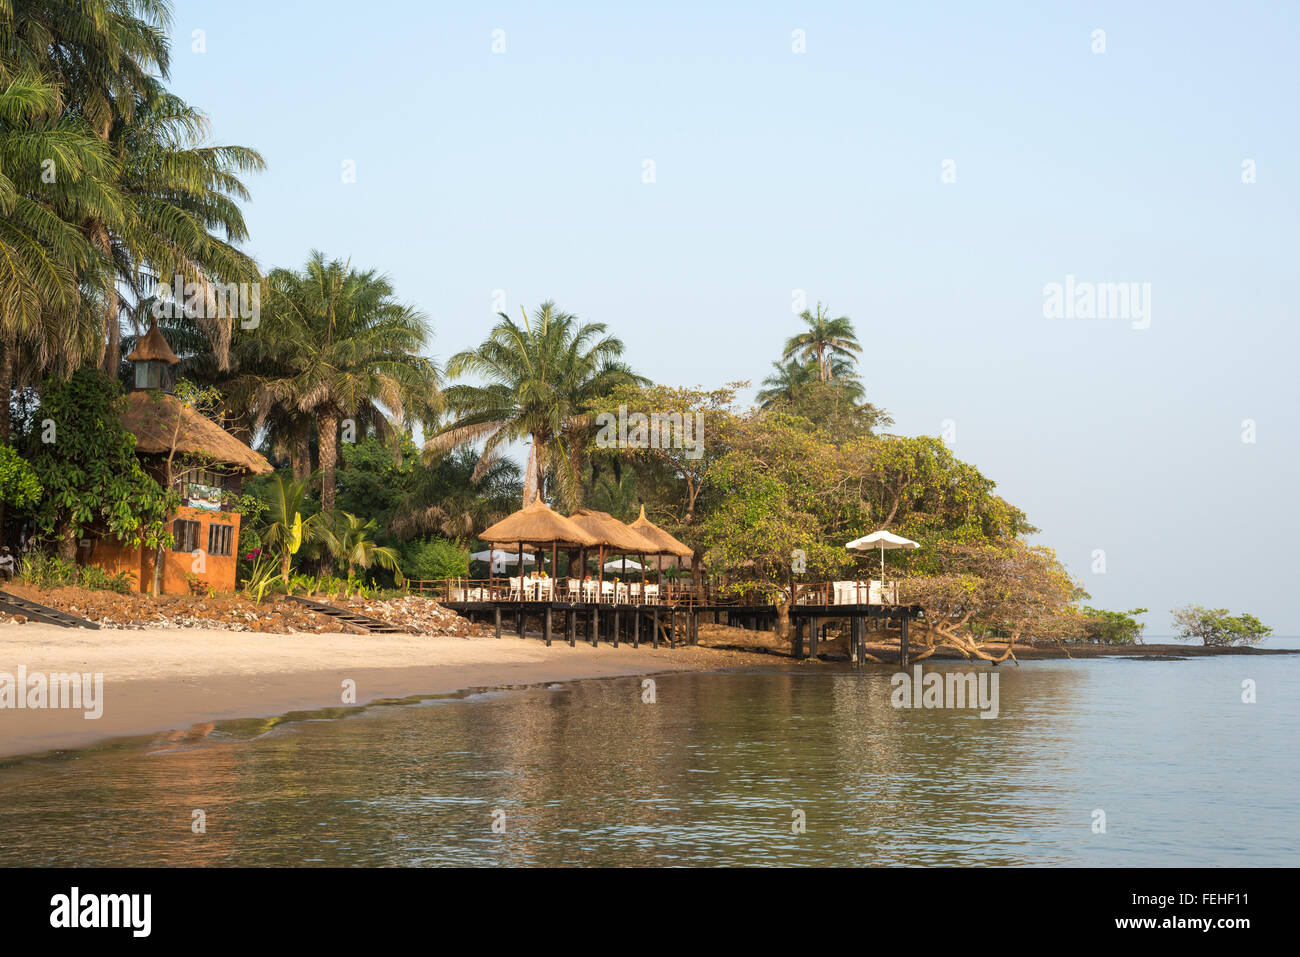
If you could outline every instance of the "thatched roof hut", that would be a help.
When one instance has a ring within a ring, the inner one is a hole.
[[[653,553],[686,557],[692,557],[693,549],[681,542],[646,518],[644,505],[642,505],[638,519],[631,523],[629,527],[643,538],[654,544]]]
[[[604,545],[609,553],[636,554],[652,554],[658,551],[656,545],[608,513],[586,508],[580,508],[571,515],[570,519],[594,537],[598,545]]]
[[[173,395],[154,389],[128,392],[122,421],[126,429],[136,436],[136,453],[168,455],[173,449],[173,439],[176,453],[202,455],[215,462],[244,468],[253,474],[266,474],[273,470],[269,462],[261,455],[191,407],[183,404]],[[159,335],[162,346],[169,353],[165,340]]]
[[[125,359],[129,362],[137,362],[160,361],[172,366],[180,361],[171,349],[164,336],[158,328],[155,320],[151,320],[151,325],[146,335],[141,338],[134,349]]]
[[[539,499],[531,504],[496,523],[483,531],[479,536],[482,540],[490,542],[535,544],[555,544],[575,547],[590,546],[598,544],[594,537],[577,524],[552,510]]]

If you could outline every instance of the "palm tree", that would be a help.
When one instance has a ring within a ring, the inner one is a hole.
[[[0,5],[0,59],[17,69],[38,71],[58,88],[71,113],[83,117],[96,135],[106,142],[115,123],[132,120],[137,101],[156,76],[166,78],[169,70],[168,38],[171,26],[170,7],[165,0],[1,0]]]
[[[9,75],[0,67],[0,424],[0,441],[9,441],[9,398],[24,355],[27,360],[27,381],[35,381],[53,361],[74,369],[84,353],[96,349],[98,327],[91,320],[87,304],[110,283],[106,263],[70,220],[90,211],[112,222],[120,215],[121,204],[112,183],[115,170],[106,150],[76,118],[60,116],[60,104],[56,89],[30,74]]]
[[[101,350],[104,370],[117,374],[121,319],[119,284],[138,302],[149,290],[140,287],[149,275],[182,276],[186,282],[255,282],[259,278],[254,262],[232,245],[246,239],[246,229],[236,201],[249,198],[238,174],[264,167],[259,154],[243,147],[206,145],[207,119],[161,86],[169,67],[170,7],[164,0],[0,0],[0,61],[15,68],[39,71],[58,91],[66,114],[84,122],[110,149],[117,162],[120,190],[126,199],[121,216],[107,217],[88,209],[79,226],[116,272],[116,281],[103,285]],[[199,317],[223,366],[230,335],[230,320],[206,315]]]
[[[340,421],[353,419],[358,437],[369,430],[390,441],[398,436],[384,409],[400,424],[407,415],[428,419],[440,405],[439,374],[434,361],[419,354],[431,335],[425,315],[393,298],[392,282],[372,271],[357,271],[341,260],[327,261],[321,252],[313,250],[301,273],[281,268],[270,273],[257,335],[242,337],[239,373],[229,386],[231,405],[249,411],[255,430],[278,416],[287,436],[292,432],[294,416],[309,416],[315,423],[318,441],[322,509],[334,508]]]
[[[433,467],[421,471],[419,487],[399,506],[391,524],[391,532],[400,542],[426,535],[435,535],[462,540],[471,538],[512,511],[521,493],[520,467],[512,460],[497,455],[475,479],[478,457],[471,448],[461,447],[442,457]]]
[[[115,264],[118,282],[138,301],[153,292],[154,276],[169,285],[175,275],[206,288],[215,283],[256,283],[261,279],[255,262],[235,245],[247,239],[247,230],[238,202],[250,199],[239,175],[265,168],[259,153],[246,147],[206,145],[210,125],[206,117],[154,83],[134,109],[131,122],[120,122],[112,128],[110,145],[121,167],[120,187],[127,200],[125,224],[118,230],[99,219],[88,219],[82,226],[88,236]],[[197,319],[223,367],[227,359],[233,324],[232,316],[212,316],[203,309]],[[104,367],[115,374],[120,356],[120,319],[115,287],[105,312],[106,344]]]
[[[427,455],[437,456],[456,446],[481,441],[485,442],[472,479],[478,480],[507,444],[527,438],[530,444],[523,485],[523,503],[528,504],[542,492],[549,471],[565,495],[573,499],[580,495],[581,468],[591,428],[586,404],[620,385],[646,383],[619,359],[625,347],[619,339],[607,335],[604,323],[579,323],[575,316],[558,310],[553,301],[545,301],[534,312],[531,320],[521,307],[522,325],[502,313],[487,339],[475,349],[458,353],[447,363],[448,376],[475,375],[487,381],[483,385],[458,384],[445,390],[446,403],[457,418],[424,445]]]
[[[785,360],[797,357],[805,361],[816,359],[819,381],[831,381],[836,371],[831,360],[838,359],[851,363],[856,362],[856,355],[862,351],[850,319],[846,317],[830,318],[823,305],[819,302],[814,313],[805,310],[799,317],[809,326],[808,330],[791,337],[786,343],[781,357]]]
[[[774,371],[762,381],[763,388],[757,392],[755,397],[761,408],[768,409],[781,402],[792,402],[800,389],[817,378],[816,366],[811,363],[792,359],[783,363],[773,362],[772,366]]]
[[[400,557],[397,551],[391,547],[378,545],[372,537],[378,529],[375,519],[366,520],[346,512],[335,512],[329,534],[328,545],[331,552],[345,564],[349,580],[353,577],[355,567],[368,570],[373,563],[394,572],[396,584],[401,585],[404,579],[400,567]]]
[[[306,502],[307,482],[287,480],[283,475],[276,475],[267,489],[268,517],[269,523],[262,536],[264,546],[276,552],[280,563],[282,580],[288,585],[292,558],[303,544],[327,544],[332,540],[327,518],[321,513],[314,514],[303,520],[301,513]]]

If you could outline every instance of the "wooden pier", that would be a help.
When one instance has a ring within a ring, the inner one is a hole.
[[[535,601],[522,600],[485,600],[481,601],[449,601],[444,603],[446,607],[472,620],[488,622],[494,626],[497,639],[501,637],[504,630],[525,637],[528,618],[535,618],[544,643],[549,646],[556,640],[567,641],[571,647],[580,639],[596,647],[602,639],[616,647],[625,642],[638,649],[643,641],[657,649],[662,641],[672,648],[680,644],[694,645],[698,643],[698,614],[696,608],[685,604],[619,604],[604,602]]]
[[[469,619],[492,624],[499,639],[505,631],[525,638],[529,618],[534,620],[546,646],[559,639],[572,646],[581,640],[596,646],[603,640],[615,647],[626,643],[637,649],[644,642],[657,649],[662,642],[671,648],[697,644],[700,620],[755,630],[773,630],[779,614],[774,604],[700,603],[685,597],[673,603],[626,603],[534,600],[507,598],[486,598],[482,600],[443,600],[444,605]],[[850,661],[863,662],[868,631],[893,621],[900,625],[900,665],[909,663],[909,621],[920,614],[919,606],[856,604],[800,604],[789,607],[795,659],[817,657],[819,644],[828,622],[848,620]]]

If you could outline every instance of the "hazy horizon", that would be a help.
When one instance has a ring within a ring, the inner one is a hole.
[[[176,3],[171,74],[176,92],[211,116],[214,141],[252,146],[267,158],[268,172],[249,177],[249,250],[263,268],[301,265],[312,248],[391,275],[399,295],[431,316],[438,362],[485,337],[499,290],[511,315],[547,299],[620,335],[638,372],[679,386],[761,381],[796,325],[795,290],[853,319],[865,348],[861,368],[869,399],[892,413],[897,434],[947,434],[955,454],[979,467],[1031,521],[1103,608],[1145,607],[1148,637],[1171,632],[1168,609],[1190,602],[1256,614],[1280,635],[1300,635],[1300,613],[1289,604],[1300,520],[1285,498],[1300,475],[1294,371],[1297,213],[1296,8],[1064,4],[1048,9],[968,9],[940,4],[864,11],[851,4],[761,4],[730,11],[674,2],[646,9],[500,3],[472,10],[399,2],[357,8],[330,0],[296,11],[237,0],[219,5]],[[1145,316],[1135,319],[1047,318],[1047,285],[1133,283]]]

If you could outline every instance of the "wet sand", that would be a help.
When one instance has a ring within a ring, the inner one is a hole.
[[[355,681],[355,705],[382,699],[446,693],[467,689],[674,671],[769,665],[782,661],[771,656],[699,647],[659,648],[579,644],[572,648],[560,641],[548,648],[538,639],[326,634],[275,635],[198,629],[82,630],[34,623],[0,626],[0,671],[14,676],[21,665],[29,673],[84,672],[104,674],[104,711],[99,719],[86,719],[81,711],[0,708],[0,757],[82,747],[109,738],[143,735],[229,719],[271,716],[343,705],[344,680]]]

